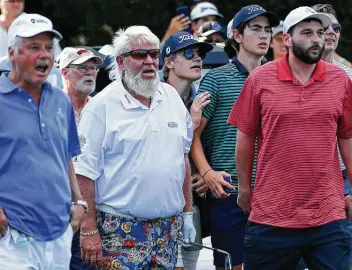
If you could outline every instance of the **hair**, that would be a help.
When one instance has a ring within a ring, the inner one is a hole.
[[[246,23],[242,23],[240,24],[235,28],[239,33],[243,35],[246,25]],[[233,45],[237,53],[240,51],[240,45],[234,38],[233,36]]]
[[[148,27],[144,26],[131,26],[125,29],[119,29],[115,34],[113,41],[113,54],[114,58],[130,51],[131,49],[131,42],[136,40],[140,43],[147,44],[151,44],[156,46],[160,49],[160,41],[158,37],[153,33],[151,31]],[[115,80],[118,74],[121,76],[121,72],[118,67],[114,59],[115,63],[109,73],[110,80]]]
[[[337,20],[337,16],[336,12],[333,7],[329,4],[317,4],[311,7],[317,12],[326,13],[332,14]]]
[[[322,22],[318,19],[314,18],[310,18],[303,20],[298,23],[304,22],[308,22],[315,21],[320,23]],[[296,23],[295,25],[294,25],[290,28],[288,29],[287,33],[288,33],[292,36],[295,29],[297,25]]]
[[[18,51],[18,49],[23,41],[24,39],[24,38],[16,36],[14,39],[12,39],[9,45],[9,49],[10,48],[16,52]]]
[[[234,40],[232,39],[226,39],[224,49],[224,51],[227,55],[229,59],[230,59],[234,58],[237,54],[237,51],[234,46]]]
[[[171,60],[175,59],[177,52],[173,53],[175,54],[172,54],[164,59],[164,64],[162,69],[163,77],[164,81],[166,82],[169,76],[170,70],[166,65],[166,60],[167,62],[170,58]]]

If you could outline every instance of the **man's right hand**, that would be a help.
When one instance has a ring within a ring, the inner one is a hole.
[[[230,189],[231,190],[235,190],[235,189],[231,184],[224,180],[224,176],[226,176],[230,177],[231,175],[223,171],[218,172],[218,171],[211,170],[207,172],[203,178],[208,187],[217,199],[226,198],[230,196],[230,194],[225,192],[224,187],[226,187]]]
[[[81,257],[83,261],[87,263],[88,264],[95,265],[99,265],[103,262],[102,249],[102,241],[99,233],[89,236],[80,236]]]
[[[0,239],[5,236],[8,226],[8,223],[7,218],[1,206],[0,207]]]

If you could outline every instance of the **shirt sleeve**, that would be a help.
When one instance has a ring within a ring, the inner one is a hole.
[[[346,78],[346,89],[344,98],[343,103],[343,108],[342,115],[341,115],[338,127],[338,131],[337,136],[340,138],[344,139],[348,139],[352,138],[352,84],[351,80]]]
[[[103,145],[105,137],[105,122],[98,116],[94,112],[88,111],[83,111],[81,117],[78,129],[79,138],[81,150],[81,154],[75,158],[74,162],[75,172],[80,175],[84,176],[94,181],[97,180],[103,171],[104,157],[104,149]]]
[[[81,153],[80,148],[79,140],[77,130],[74,113],[72,105],[69,108],[69,118],[67,131],[68,145],[68,152],[69,160],[70,160]]]
[[[201,93],[206,92],[206,91],[210,93],[210,103],[204,108],[203,109],[202,116],[209,120],[212,118],[215,112],[217,106],[219,94],[218,85],[216,78],[216,77],[213,71],[209,71],[202,80],[199,87],[198,94]]]
[[[187,154],[189,153],[191,146],[193,138],[193,123],[190,115],[188,111],[186,111],[186,118],[187,132],[187,136],[184,143],[184,153]]]
[[[245,83],[237,100],[234,104],[227,121],[229,124],[238,127],[239,130],[246,134],[251,135],[258,136],[260,129],[260,116],[261,110],[259,93],[256,90],[254,82],[253,77],[249,76]]]

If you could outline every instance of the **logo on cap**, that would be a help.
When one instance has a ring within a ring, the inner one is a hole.
[[[42,19],[36,19],[32,18],[31,21],[33,24],[38,23],[48,23],[46,20]]]
[[[308,7],[304,10],[306,13],[310,13],[313,14],[314,12],[315,11]]]
[[[207,10],[209,9],[214,11],[217,12],[217,10],[213,7],[201,7],[200,13],[201,12],[202,13]]]
[[[249,7],[248,8],[248,13],[246,14],[251,14],[253,12],[260,11],[264,11],[265,13],[265,8],[264,10],[261,6],[257,5],[253,5]]]
[[[171,50],[170,47],[170,46],[166,48],[166,54],[169,54]]]
[[[191,35],[189,34],[187,35],[183,35],[179,36],[179,43],[181,43],[187,40],[190,40],[195,38]]]

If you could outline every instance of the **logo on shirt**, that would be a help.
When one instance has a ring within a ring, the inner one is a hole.
[[[79,136],[79,140],[81,152],[84,152],[82,150],[84,146],[85,146],[87,141],[83,134],[80,134]]]
[[[61,108],[58,108],[57,115],[61,117],[64,117],[64,115]]]
[[[173,128],[177,128],[178,126],[176,122],[168,122],[168,127]]]

